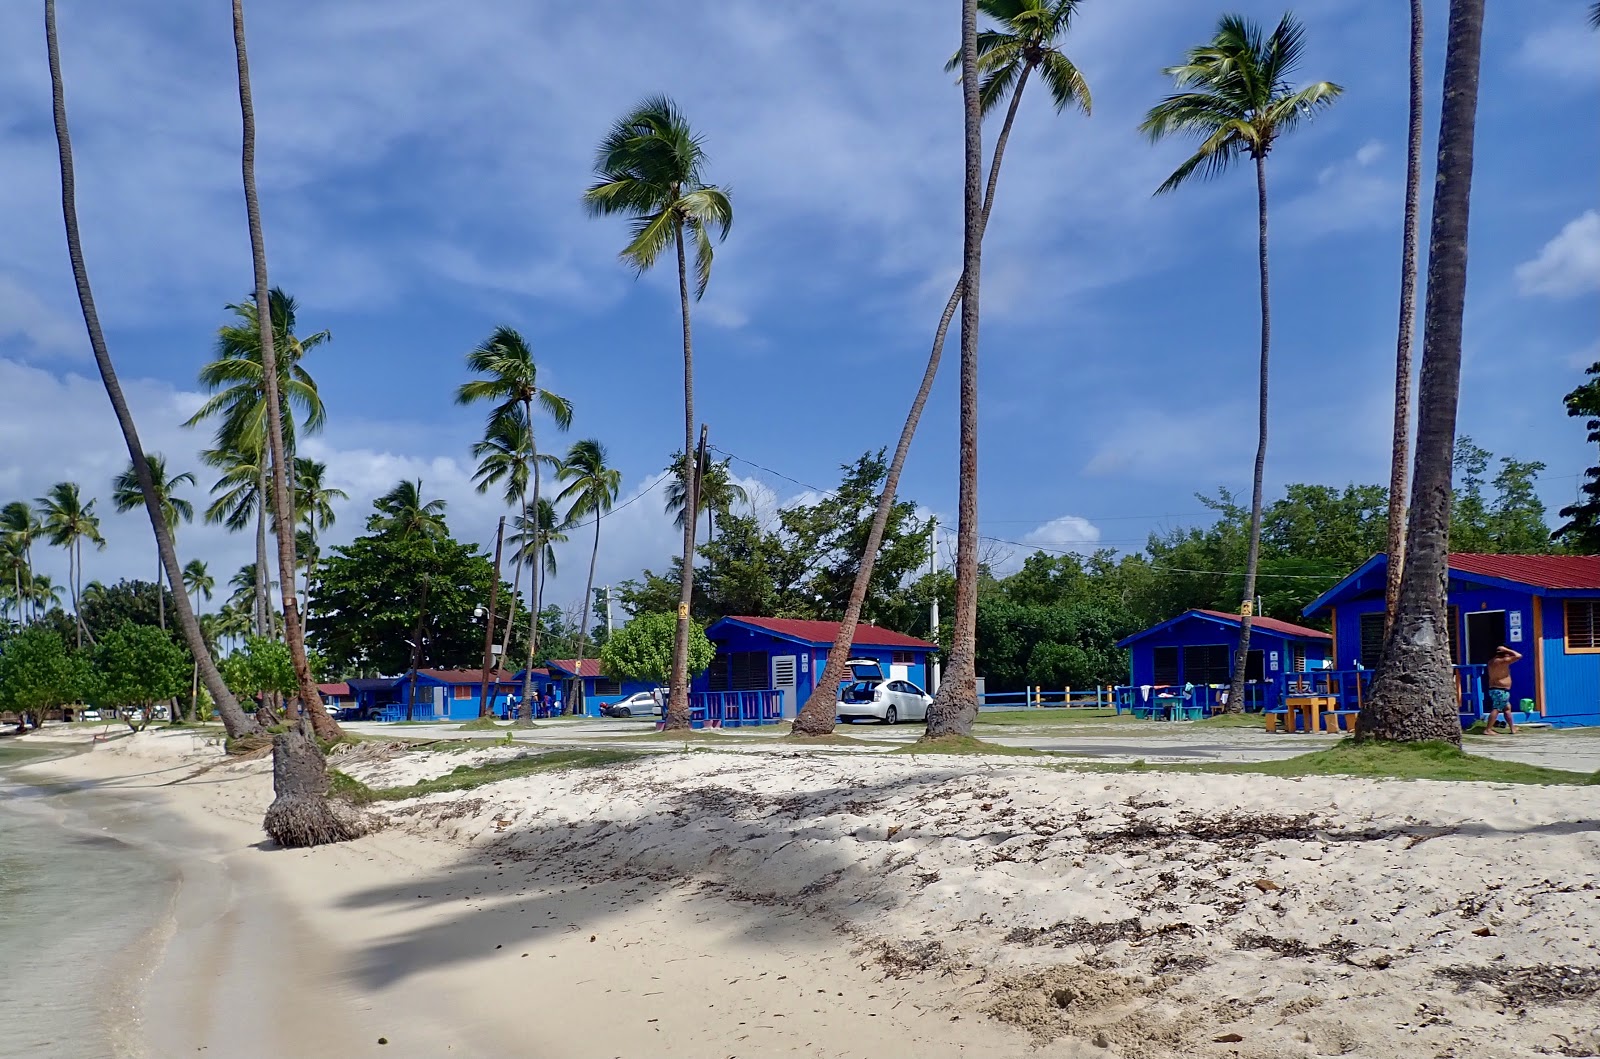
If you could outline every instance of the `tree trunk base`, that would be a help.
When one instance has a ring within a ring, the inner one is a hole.
[[[1383,661],[1357,719],[1356,740],[1383,740],[1401,742],[1446,741],[1459,747],[1462,735],[1456,686],[1448,653],[1448,641],[1442,631],[1427,620],[1403,620],[1391,632],[1384,650]]]
[[[978,711],[975,677],[970,668],[963,666],[960,659],[953,660],[927,713],[926,730],[921,741],[930,741],[950,736],[970,737]]]
[[[329,783],[324,755],[313,740],[307,737],[302,728],[274,735],[273,746],[275,800],[264,815],[263,829],[274,842],[285,848],[302,848],[345,841],[363,836],[377,829],[376,821],[348,804],[327,798]]]

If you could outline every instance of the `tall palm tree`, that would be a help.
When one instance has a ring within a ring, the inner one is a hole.
[[[207,564],[196,557],[185,564],[183,571],[183,589],[190,597],[197,612],[202,596],[207,602],[212,599],[216,581],[209,573]],[[197,710],[199,681],[197,661],[192,668],[191,694],[188,711],[188,720],[194,720]],[[218,634],[218,625],[213,615],[201,614],[200,619],[203,633],[214,648]]]
[[[95,500],[83,501],[78,485],[73,482],[60,482],[51,487],[47,495],[38,499],[45,534],[50,544],[66,550],[69,562],[68,586],[70,591],[76,627],[77,645],[81,648],[86,630],[81,614],[79,591],[82,577],[82,544],[86,540],[103,551],[105,542],[100,532],[98,516],[94,513]],[[34,579],[36,589],[33,598],[38,600],[37,586],[41,579],[37,574]]]
[[[1258,434],[1240,635],[1228,705],[1230,712],[1242,709],[1260,546],[1263,482],[1268,432],[1270,317],[1266,158],[1278,140],[1334,101],[1343,92],[1340,86],[1323,80],[1298,89],[1290,81],[1304,48],[1304,30],[1288,13],[1270,34],[1264,34],[1260,25],[1237,15],[1222,16],[1213,40],[1191,49],[1184,64],[1166,69],[1179,90],[1153,107],[1140,128],[1154,141],[1178,134],[1200,138],[1199,148],[1157,190],[1157,194],[1170,192],[1196,176],[1214,178],[1244,156],[1253,160],[1257,177],[1260,343]]]
[[[25,586],[31,582],[33,574],[32,543],[43,535],[43,528],[33,507],[25,501],[16,500],[8,503],[0,511],[0,537],[16,550],[22,561],[20,566],[13,564],[11,572],[19,609],[26,600]],[[18,620],[25,620],[20,610]]]
[[[60,588],[54,584],[52,579],[48,575],[40,574],[34,577],[29,590],[30,601],[37,609],[38,613],[48,613],[52,608],[61,606],[62,600]]]
[[[713,256],[713,234],[724,240],[734,220],[729,195],[704,179],[705,154],[703,144],[674,102],[663,95],[646,99],[620,119],[600,142],[595,168],[597,180],[584,194],[585,207],[595,216],[621,214],[632,219],[632,238],[619,255],[640,274],[654,266],[670,245],[676,249],[683,343],[684,411],[684,460],[687,467],[695,449],[694,424],[693,354],[686,235],[693,244],[695,271],[694,298],[702,297],[710,278]],[[684,520],[681,589],[665,728],[686,729],[690,726],[687,671],[689,606],[692,596],[696,519]]]
[[[447,504],[443,499],[424,500],[422,480],[401,480],[388,492],[374,501],[374,513],[368,516],[366,527],[369,532],[394,533],[402,538],[440,538],[447,534],[445,515]]]
[[[697,516],[703,514],[707,519],[707,540],[714,538],[715,517],[728,515],[735,505],[748,503],[748,493],[732,479],[729,468],[730,460],[716,462],[707,457],[700,460],[696,482],[698,506]],[[665,500],[665,513],[674,516],[674,524],[683,529],[688,503],[688,481],[683,458],[679,455],[673,462]]]
[[[600,540],[600,525],[603,515],[611,510],[619,494],[622,477],[620,471],[609,466],[606,449],[598,439],[584,439],[573,444],[563,462],[560,479],[568,483],[557,499],[568,506],[564,519],[567,526],[576,526],[582,519],[592,517],[595,533],[582,605],[578,649],[579,676],[586,651],[590,612],[592,608],[593,584]],[[581,679],[578,683],[580,694],[583,686]]]
[[[4,534],[0,534],[0,593],[4,603],[8,622],[20,628],[24,621],[24,581],[32,582],[24,549],[20,542]]]
[[[1385,629],[1392,627],[1398,604],[1400,583],[1405,559],[1405,523],[1407,506],[1414,335],[1423,150],[1424,30],[1422,0],[1410,0],[1410,67],[1407,172],[1402,243],[1401,290],[1396,364],[1395,405],[1387,527],[1387,571]]]
[[[964,0],[962,7],[961,59],[964,112],[964,242],[960,350],[959,483],[955,613],[951,647],[943,680],[927,712],[924,740],[969,734],[977,711],[975,657],[976,600],[978,566],[976,513],[977,429],[976,383],[983,219],[981,120],[976,0]]]
[[[168,477],[164,455],[147,452],[146,459],[151,473],[158,506],[175,542],[177,528],[180,523],[192,522],[194,511],[191,501],[177,495],[177,489],[185,484],[192,486],[197,483],[193,473],[185,472]],[[143,505],[143,495],[140,490],[136,472],[132,464],[113,480],[113,502],[115,510],[120,513],[131,511]],[[158,603],[158,624],[165,631],[163,576],[159,553],[156,584]]]
[[[308,615],[313,588],[315,565],[320,556],[318,533],[332,527],[336,522],[335,501],[349,500],[345,491],[326,484],[327,463],[295,456],[295,497],[297,521],[306,534],[304,553],[307,601],[304,609]]]
[[[530,344],[513,327],[501,326],[467,356],[467,368],[480,377],[460,385],[455,398],[460,405],[487,403],[491,406],[483,440],[472,452],[482,460],[478,471],[480,492],[501,476],[518,486],[516,510],[539,506],[541,487],[540,462],[534,425],[535,405],[551,418],[559,431],[569,429],[573,412],[570,401],[539,386],[538,367]],[[537,612],[530,614],[528,653],[521,699],[528,704],[531,685],[531,671],[538,638]],[[537,565],[531,569],[530,600],[541,595],[540,572]],[[518,470],[509,466],[520,446],[524,466]],[[532,501],[528,498],[526,485],[532,477]]]
[[[558,516],[555,506],[549,498],[540,498],[536,505],[532,504],[512,520],[513,531],[506,539],[527,566],[538,566],[548,578],[558,573],[554,544],[567,543],[569,525]],[[535,616],[542,605],[542,593],[544,586],[541,580],[538,595],[533,598]]]
[[[1446,591],[1453,461],[1458,407],[1475,126],[1483,32],[1484,0],[1451,0],[1430,239],[1416,446],[1412,475],[1414,496],[1407,523],[1407,560],[1402,577],[1398,612],[1389,632],[1371,690],[1358,717],[1357,737],[1407,741],[1442,739],[1460,744],[1461,731],[1449,649]]]
[[[1093,99],[1085,78],[1060,48],[1081,0],[979,0],[978,10],[997,26],[978,34],[976,42],[980,113],[986,116],[1009,96],[990,161],[979,222],[980,242],[993,207],[1001,165],[1024,90],[1035,71],[1041,73],[1057,113],[1075,106],[1089,115]],[[810,734],[829,734],[834,728],[837,684],[846,676],[845,667],[906,460],[939,367],[946,335],[962,299],[964,276],[956,282],[937,325],[925,371],[892,456],[845,611],[823,674],[794,724],[794,731]],[[953,70],[960,65],[960,52],[946,67]]]

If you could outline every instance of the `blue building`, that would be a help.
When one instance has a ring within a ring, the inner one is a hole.
[[[1530,555],[1483,555],[1462,553],[1449,556],[1448,603],[1450,650],[1456,666],[1482,666],[1502,643],[1524,656],[1511,667],[1513,704],[1530,699],[1544,720],[1556,726],[1600,725],[1600,556]],[[1373,669],[1382,650],[1387,556],[1375,556],[1304,609],[1305,616],[1329,620],[1333,628],[1333,656],[1340,667]]]
[[[483,676],[482,668],[451,670],[422,668],[417,670],[415,682],[416,702],[409,712],[412,720],[468,721],[478,718]],[[507,697],[520,693],[521,683],[517,675],[501,670],[490,671],[490,711],[497,716],[504,713]],[[405,719],[413,682],[410,671],[394,681],[394,697],[384,719]]]
[[[838,622],[741,616],[730,616],[713,623],[705,632],[717,650],[709,670],[694,679],[691,690],[696,693],[760,691],[776,691],[780,716],[795,717],[816,684],[838,631]],[[929,655],[938,650],[936,644],[864,623],[858,624],[850,656],[878,660],[887,679],[906,681],[926,689]]]
[[[351,678],[347,683],[350,693],[351,703],[358,712],[359,719],[367,720],[380,718],[386,708],[398,699],[397,685],[399,677],[375,677],[370,678]]]
[[[1241,621],[1239,615],[1197,608],[1121,640],[1118,646],[1129,650],[1131,687],[1135,690],[1194,685],[1197,705],[1213,709],[1221,700],[1216,693],[1230,685],[1239,644]],[[1250,647],[1246,670],[1247,707],[1274,705],[1285,674],[1323,668],[1330,655],[1331,638],[1328,633],[1268,617],[1256,617],[1252,619]]]
[[[575,659],[547,661],[549,680],[562,684],[561,693],[562,701],[569,704],[583,703],[584,712],[590,716],[601,716],[601,707],[611,704],[636,693],[652,691],[657,685],[646,681],[622,681],[602,675],[598,659],[584,659],[581,664]],[[577,684],[582,681],[581,696]]]

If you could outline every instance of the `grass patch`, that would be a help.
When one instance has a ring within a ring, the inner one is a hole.
[[[1264,730],[1265,726],[1263,715],[1259,713],[1242,713],[1236,714],[1223,713],[1208,717],[1192,722],[1197,726],[1207,728],[1251,728]]]
[[[1055,726],[1081,724],[1119,724],[1131,722],[1135,719],[1131,714],[1119,714],[1112,708],[1105,709],[1052,707],[996,711],[979,711],[976,718],[976,724],[983,725],[1012,726],[1016,725],[1037,726]]]
[[[880,747],[884,745],[883,741],[868,740],[840,734],[836,732],[823,735],[812,735],[791,732],[780,737],[776,741],[783,744],[807,746],[837,746],[841,745],[869,747]]]
[[[481,716],[455,727],[459,731],[494,731],[509,730],[510,726],[501,726],[493,716]]]
[[[1005,746],[991,743],[969,736],[959,736],[951,735],[929,740],[925,739],[888,751],[893,754],[920,755],[929,754],[1034,757],[1048,757],[1055,756],[1033,748]]]
[[[487,784],[540,773],[612,766],[634,760],[638,755],[616,750],[574,749],[522,756],[490,762],[476,766],[459,766],[446,775],[400,787],[374,789],[336,770],[331,770],[333,786],[331,792],[355,802],[392,801],[471,789]]]
[[[1175,770],[1233,774],[1250,773],[1283,777],[1335,776],[1529,784],[1577,785],[1600,783],[1600,776],[1471,755],[1444,741],[1406,744],[1345,740],[1330,748],[1278,761],[1177,766]]]

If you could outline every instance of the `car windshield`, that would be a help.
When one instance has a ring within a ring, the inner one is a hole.
[[[842,696],[842,701],[851,703],[872,701],[875,688],[877,687],[878,681],[857,681],[847,685],[844,689]]]

